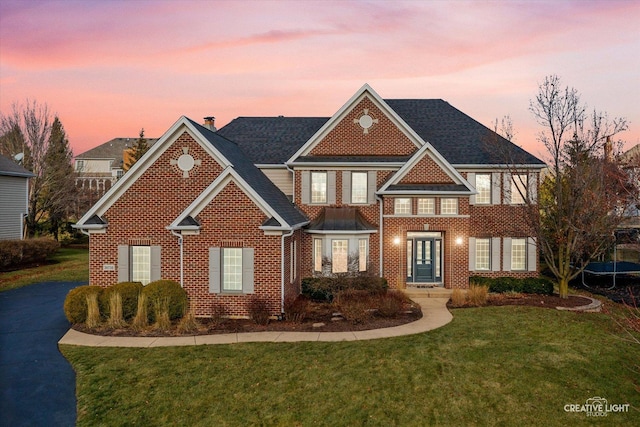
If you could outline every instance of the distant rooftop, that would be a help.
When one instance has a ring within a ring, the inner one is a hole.
[[[140,137],[134,137],[132,138],[115,138],[76,156],[76,159],[113,159],[122,158],[122,154],[125,149],[131,147]],[[154,145],[158,138],[145,138],[149,146],[150,147]]]

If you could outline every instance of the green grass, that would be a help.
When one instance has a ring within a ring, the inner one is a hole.
[[[0,292],[42,282],[55,281],[84,282],[88,282],[89,278],[89,256],[88,249],[68,248],[61,248],[51,259],[52,263],[36,267],[13,271],[0,273]]]
[[[640,346],[619,339],[621,332],[608,315],[564,312],[526,307],[491,307],[455,310],[453,322],[440,329],[419,335],[371,341],[328,343],[266,343],[138,349],[61,346],[62,351],[77,372],[78,425],[187,425],[191,426],[300,425],[399,425],[404,426],[449,425],[461,426],[478,425],[554,426],[577,425],[640,425]],[[632,406],[629,413],[610,413],[606,419],[595,419],[579,413],[565,413],[565,404],[581,403],[594,396],[606,398],[610,404],[627,403]]]

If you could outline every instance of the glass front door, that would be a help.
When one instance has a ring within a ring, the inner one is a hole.
[[[407,239],[407,277],[407,281],[417,283],[428,283],[439,282],[443,279],[441,278],[442,240],[439,238],[416,237],[412,239]]]

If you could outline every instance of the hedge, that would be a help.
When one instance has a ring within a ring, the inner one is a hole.
[[[388,288],[388,284],[385,278],[364,275],[360,276],[312,277],[302,278],[301,285],[302,294],[313,300],[320,301],[332,301],[335,295],[341,291],[350,290],[359,290],[366,291],[371,294],[380,294],[385,292]]]
[[[59,247],[59,243],[51,238],[40,238],[21,240],[0,240],[0,271],[13,269],[19,266],[45,262],[47,258],[55,253]]]
[[[155,306],[160,304],[164,299],[168,299],[169,316],[171,320],[182,318],[186,311],[188,302],[186,292],[177,282],[169,280],[159,280],[150,283],[143,288],[143,292],[147,298],[148,304],[149,322],[155,322]]]
[[[497,293],[513,292],[533,294],[540,294],[549,295],[553,294],[554,289],[553,282],[548,279],[542,277],[534,278],[527,278],[521,279],[510,277],[506,277],[490,278],[478,276],[474,276],[470,278],[470,283],[474,283],[483,286],[488,286],[490,292]]]
[[[85,286],[80,286],[70,290],[65,299],[63,307],[66,317],[70,323],[85,323],[87,316],[87,305],[86,298],[90,293],[97,293],[99,300],[104,288],[98,286],[84,285]]]
[[[106,288],[100,295],[99,300],[100,312],[104,318],[109,317],[110,311],[110,299],[112,293],[117,292],[120,294],[122,301],[122,310],[124,320],[130,320],[135,316],[137,309],[138,297],[143,289],[143,285],[139,282],[122,282]]]

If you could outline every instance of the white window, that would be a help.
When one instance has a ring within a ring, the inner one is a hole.
[[[348,270],[348,240],[344,240],[332,240],[332,273],[346,273]]]
[[[81,172],[85,171],[84,170],[85,165],[85,161],[83,160],[76,160],[76,171]]]
[[[322,239],[317,238],[315,239],[314,240],[314,271],[318,272],[322,271],[322,260],[323,256],[322,251]]]
[[[352,172],[351,179],[351,204],[363,204],[367,203],[368,199],[367,191],[368,185],[367,179],[368,175],[367,172]]]
[[[411,199],[409,198],[395,198],[394,205],[394,213],[397,214],[411,214]]]
[[[327,203],[327,172],[311,172],[311,203]]]
[[[222,248],[222,291],[242,291],[242,248]]]
[[[478,238],[476,240],[475,257],[476,255],[475,266],[475,270],[490,270],[491,250],[490,246],[491,240],[488,238]]]
[[[134,282],[140,282],[144,285],[146,285],[150,282],[151,272],[151,250],[150,246],[131,246],[131,280]]]
[[[417,202],[418,202],[418,207],[417,205],[418,213],[419,214],[434,214],[435,212],[435,200],[432,198],[419,198]]]
[[[522,204],[525,202],[525,198],[527,189],[527,174],[518,174],[512,176],[511,189],[511,204]]]
[[[441,215],[456,215],[458,212],[458,198],[442,198],[441,201],[440,211]]]
[[[476,174],[476,189],[478,193],[475,198],[475,204],[491,204],[491,174]]]
[[[367,270],[368,258],[368,239],[358,239],[359,256],[358,260],[359,264],[359,271],[362,272]]]
[[[515,238],[511,240],[511,270],[526,270],[526,239],[522,238]]]

